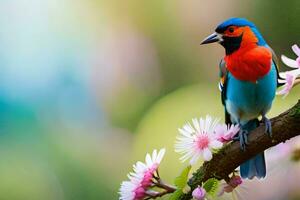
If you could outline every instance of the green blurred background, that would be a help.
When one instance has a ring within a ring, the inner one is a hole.
[[[232,16],[245,17],[254,22],[278,55],[283,54],[295,58],[289,46],[295,43],[300,44],[300,0],[283,1],[265,0],[230,0],[224,1],[192,0],[188,1],[154,0],[149,1],[135,0],[1,0],[0,5],[1,16],[0,23],[0,200],[72,200],[117,199],[120,182],[125,179],[135,160],[143,160],[146,152],[150,152],[155,148],[167,147],[167,153],[160,170],[162,178],[171,182],[185,165],[178,161],[179,156],[174,153],[173,146],[178,128],[193,117],[200,117],[209,114],[218,117],[224,117],[217,85],[218,79],[218,64],[225,51],[219,45],[199,46],[200,41],[214,30],[215,26],[222,21]],[[300,199],[299,182],[300,167],[293,163],[278,165],[277,161],[275,173],[270,173],[266,181],[250,183],[249,194],[243,199]],[[285,99],[277,96],[270,117],[283,111],[294,104],[300,96],[300,86]],[[280,177],[278,171],[286,173]]]

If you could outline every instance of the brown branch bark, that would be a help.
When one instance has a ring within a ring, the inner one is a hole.
[[[269,148],[294,137],[300,135],[300,99],[296,105],[285,112],[276,117],[271,119],[273,134],[271,139],[265,133],[265,129],[264,125],[262,125],[250,133],[248,138],[249,140],[249,144],[246,148],[246,151],[242,151],[240,148],[239,142],[234,142],[227,145],[218,152],[219,153],[214,154],[212,160],[203,164],[193,175],[189,180],[188,184],[191,188],[190,192],[179,197],[180,200],[184,200],[191,199],[191,193],[196,187],[204,182],[210,178],[216,178],[220,180],[227,179],[229,174],[233,172],[237,167],[247,160],[251,158],[261,152]]]

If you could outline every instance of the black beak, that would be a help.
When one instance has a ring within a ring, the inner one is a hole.
[[[200,45],[205,44],[207,44],[217,42],[221,42],[222,40],[222,36],[219,34],[215,32],[215,33],[212,34],[205,38],[200,44]]]

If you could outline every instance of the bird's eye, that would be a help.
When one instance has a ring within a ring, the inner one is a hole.
[[[229,27],[228,31],[231,33],[235,32],[234,31],[234,28],[233,27]]]

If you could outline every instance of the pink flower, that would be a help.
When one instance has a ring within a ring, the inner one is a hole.
[[[292,88],[296,79],[296,76],[291,73],[287,72],[285,72],[285,79],[283,80],[279,80],[281,79],[277,80],[280,82],[278,83],[284,83],[284,84],[281,90],[276,93],[278,95],[285,95],[282,97],[286,97],[288,95]]]
[[[218,149],[222,147],[223,143],[218,140],[216,136],[218,136],[214,132],[219,120],[214,119],[210,116],[206,116],[205,120],[201,118],[192,120],[192,126],[189,122],[183,126],[184,127],[179,129],[180,134],[177,138],[175,145],[175,151],[184,155],[180,158],[183,162],[190,159],[190,164],[195,164],[198,159],[203,158],[203,160],[208,161],[212,159],[212,149]]]
[[[217,138],[220,142],[225,143],[231,141],[233,138],[239,131],[240,130],[239,125],[229,125],[224,124],[216,126],[215,131],[216,136],[217,134]]]
[[[139,179],[135,179],[137,178],[130,177],[130,181],[124,181],[122,182],[119,194],[120,194],[120,200],[139,200],[144,198],[145,196],[145,189],[141,186],[140,182],[142,181]]]
[[[147,154],[145,159],[145,163],[143,163],[139,161],[134,165],[133,166],[133,172],[129,173],[128,175],[129,181],[123,181],[121,184],[120,190],[119,192],[120,196],[120,200],[139,200],[143,199],[147,196],[146,192],[152,185],[155,173],[158,169],[160,163],[165,153],[165,149],[161,149],[157,154],[157,150],[153,150],[152,156],[149,154]]]
[[[229,184],[231,186],[234,188],[235,188],[241,184],[242,184],[243,181],[242,181],[241,177],[236,175],[237,176],[234,176],[230,179]]]
[[[194,199],[199,200],[203,200],[205,199],[206,193],[205,189],[199,186],[197,188],[193,190],[192,195]]]
[[[240,176],[236,176],[236,175],[232,177],[231,177],[230,181],[228,183],[224,183],[222,186],[221,193],[220,191],[219,196],[223,195],[225,193],[223,192],[229,193],[233,192],[233,190],[237,187],[242,184],[243,181],[242,180]]]
[[[296,81],[297,77],[300,77],[300,49],[296,44],[292,46],[292,49],[297,56],[296,60],[294,60],[283,55],[281,57],[282,60],[284,64],[285,64],[291,68],[293,68],[293,70],[288,71],[279,73],[279,75],[281,79],[277,80],[280,82],[278,83],[283,83],[282,89],[275,94],[280,95],[285,95],[282,97],[286,97],[295,84],[299,83],[299,80]]]
[[[285,56],[286,55],[282,55],[281,58],[283,62],[283,63],[292,68],[300,68],[300,49],[296,44],[292,46],[292,49],[297,56],[296,60],[294,60]]]

